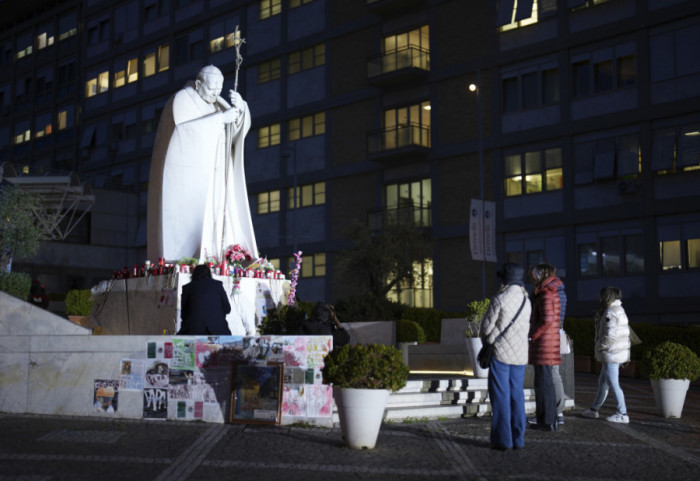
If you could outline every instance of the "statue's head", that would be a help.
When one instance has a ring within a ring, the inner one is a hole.
[[[208,103],[214,103],[222,90],[224,77],[221,71],[216,67],[212,65],[208,65],[200,70],[195,81],[195,89],[203,100]]]

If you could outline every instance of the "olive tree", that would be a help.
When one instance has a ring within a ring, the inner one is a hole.
[[[2,251],[0,255],[0,267],[4,271],[9,268],[12,257],[28,258],[34,255],[38,251],[41,241],[44,237],[44,229],[38,220],[41,215],[42,209],[39,198],[15,186],[0,186],[0,218],[2,222],[0,226],[0,247]]]

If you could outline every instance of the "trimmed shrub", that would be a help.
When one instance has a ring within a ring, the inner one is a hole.
[[[395,392],[405,386],[408,378],[409,368],[403,363],[401,351],[395,347],[378,344],[348,344],[339,349],[333,350],[324,358],[324,366],[322,370],[324,383],[331,383],[334,387],[345,388],[368,389],[388,389]]]
[[[692,350],[685,346],[674,342],[667,341],[645,352],[643,367],[643,373],[651,379],[688,379],[692,381],[696,379],[700,376],[700,359]]]
[[[396,338],[397,342],[416,342],[421,344],[426,342],[426,335],[422,327],[417,322],[401,319],[396,321]]]
[[[73,316],[88,316],[91,312],[93,303],[91,290],[87,289],[72,289],[66,294],[65,303],[65,309],[66,315]]]

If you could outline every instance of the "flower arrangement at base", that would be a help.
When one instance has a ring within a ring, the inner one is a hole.
[[[239,244],[234,245],[230,246],[225,250],[224,258],[229,265],[233,268],[237,268],[242,269],[244,262],[248,262],[252,261],[252,257],[250,253],[244,247]]]

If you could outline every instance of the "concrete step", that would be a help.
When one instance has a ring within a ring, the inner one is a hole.
[[[388,421],[399,422],[415,420],[482,416],[491,414],[491,409],[486,379],[467,377],[453,378],[426,377],[410,379],[404,388],[391,394],[387,403],[384,419]],[[525,409],[529,416],[535,412],[535,396],[534,389],[524,388]],[[566,402],[566,409],[574,408],[574,400],[569,398]],[[337,412],[334,404],[333,423],[339,423]]]

